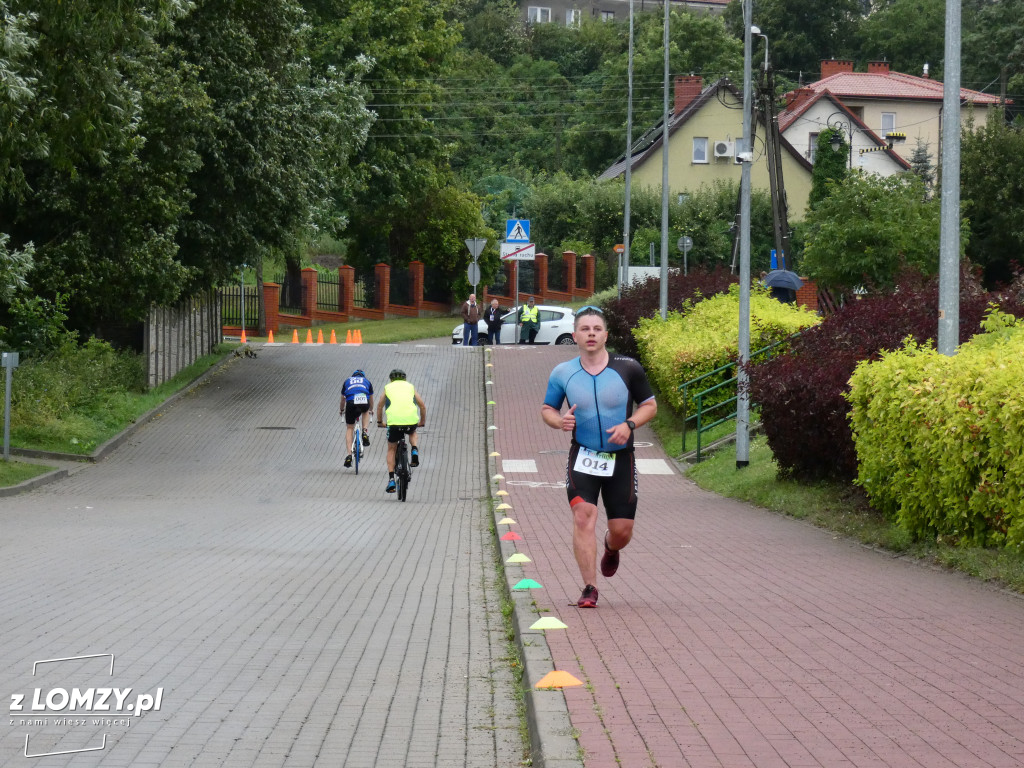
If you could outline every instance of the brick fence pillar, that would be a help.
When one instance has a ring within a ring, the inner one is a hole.
[[[537,303],[547,303],[548,281],[548,255],[541,253],[536,253],[535,260],[536,288],[536,293]]]
[[[421,309],[424,298],[424,270],[425,266],[423,262],[413,260],[409,263],[409,269],[412,283],[411,290],[411,297],[412,306],[418,311]]]
[[[802,276],[803,286],[796,291],[796,305],[805,307],[812,312],[818,312],[818,289],[816,283]]]
[[[339,301],[338,312],[343,313],[350,313],[354,307],[355,281],[355,268],[345,265],[338,267],[339,285]]]
[[[576,290],[577,268],[576,260],[577,254],[571,251],[564,251],[563,256],[566,272],[566,281],[567,293],[572,297]]]
[[[374,266],[377,294],[377,305],[376,309],[386,313],[388,311],[390,303],[390,266],[383,263],[379,263]]]
[[[265,283],[263,285],[263,296],[265,323],[265,327],[264,332],[277,332],[280,326],[279,321],[279,314],[280,294],[281,286],[276,283]]]
[[[317,296],[318,274],[316,268],[308,267],[302,270],[302,310],[303,314],[309,316],[311,320],[317,308]]]
[[[592,296],[594,292],[596,263],[593,254],[584,254],[581,258],[583,259],[584,275],[584,285],[582,289],[582,295],[586,297]]]

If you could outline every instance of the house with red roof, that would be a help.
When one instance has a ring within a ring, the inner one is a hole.
[[[810,159],[818,133],[838,121],[852,142],[851,167],[860,167],[880,173],[895,172],[895,166],[910,160],[919,142],[926,147],[931,164],[936,168],[941,154],[943,84],[926,76],[920,77],[891,71],[888,62],[869,62],[867,72],[853,72],[853,61],[831,59],[822,62],[821,80],[786,94],[786,108],[779,116],[781,134]],[[989,109],[1002,109],[999,97],[961,87],[961,122],[965,125],[972,112],[976,125],[984,125]],[[905,134],[907,140],[893,143],[893,150],[874,151],[881,142],[887,144],[890,134]],[[836,102],[841,103],[846,117],[828,111]],[[881,159],[887,155],[892,162]]]
[[[669,188],[673,195],[694,192],[703,187],[713,187],[716,182],[740,183],[742,165],[736,158],[742,132],[742,95],[728,79],[723,78],[705,87],[700,75],[675,76],[673,110],[669,117]],[[800,220],[804,215],[811,187],[812,164],[782,136],[780,144],[780,159],[790,221]],[[630,160],[633,186],[661,190],[664,124],[659,120],[635,141]],[[758,119],[751,170],[751,188],[768,191],[770,187],[768,164],[765,155],[765,125]],[[628,161],[624,154],[598,177],[601,181],[623,177]]]

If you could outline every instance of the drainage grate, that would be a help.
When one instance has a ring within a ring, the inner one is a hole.
[[[256,429],[265,430],[292,430],[296,429],[295,427],[285,426],[261,426]]]

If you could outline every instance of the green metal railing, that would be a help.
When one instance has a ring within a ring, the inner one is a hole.
[[[682,392],[683,423],[682,430],[682,454],[687,452],[686,442],[689,422],[694,421],[696,434],[696,461],[702,461],[702,438],[704,434],[718,426],[736,418],[737,412],[735,405],[738,401],[738,394],[704,407],[705,398],[726,387],[735,387],[738,380],[736,375],[702,390],[694,394],[695,413],[687,415],[686,410],[690,400],[689,393],[695,386],[708,379],[725,373],[738,367],[735,361],[683,383],[677,389]],[[800,335],[799,331],[781,340],[757,350],[750,355],[751,362],[760,357],[771,357],[773,351]],[[731,413],[718,417],[709,422],[705,420],[709,414],[732,405]]]

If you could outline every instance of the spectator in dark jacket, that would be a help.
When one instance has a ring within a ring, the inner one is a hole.
[[[499,306],[497,299],[492,299],[489,307],[485,312],[484,317],[487,327],[487,344],[500,345],[500,335],[502,324],[502,315],[507,311]]]

